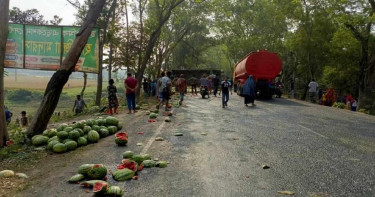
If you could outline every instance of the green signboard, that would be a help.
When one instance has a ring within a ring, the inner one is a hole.
[[[57,70],[72,45],[76,35],[79,31],[79,27],[44,26],[13,24],[9,24],[9,32],[6,51],[5,67],[10,68],[23,68],[30,69],[53,70]],[[99,63],[99,40],[98,36],[99,30],[94,28],[93,30],[75,68],[76,71],[89,72],[98,73]]]

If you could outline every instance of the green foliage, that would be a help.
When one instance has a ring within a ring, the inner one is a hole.
[[[16,103],[24,103],[29,102],[33,100],[41,100],[43,97],[43,93],[40,91],[34,91],[23,89],[16,89],[14,90],[6,90],[5,95],[8,100],[13,102]]]
[[[345,109],[346,106],[345,103],[339,102],[335,102],[332,107],[343,109]]]

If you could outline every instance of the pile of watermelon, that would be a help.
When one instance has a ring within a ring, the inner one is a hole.
[[[108,170],[107,169],[104,165],[100,164],[82,164],[78,169],[78,174],[75,175],[71,177],[68,181],[70,183],[74,183],[82,185],[84,187],[93,188],[93,190],[94,194],[98,195],[119,196],[119,197],[123,196],[124,192],[123,191],[120,187],[116,186],[109,186],[108,182],[107,181],[106,183]]]
[[[115,181],[123,181],[133,179],[137,180],[139,178],[138,177],[137,173],[145,168],[158,167],[163,168],[167,167],[167,162],[163,161],[157,161],[157,159],[153,160],[149,154],[137,155],[133,155],[135,154],[131,151],[127,151],[123,153],[123,159],[121,163],[122,164],[117,165],[117,171],[115,171],[112,175]]]
[[[78,147],[85,146],[90,143],[97,143],[100,139],[114,134],[118,131],[122,129],[122,123],[119,122],[119,120],[111,116],[105,118],[101,117],[94,119],[83,120],[70,125],[64,123],[55,128],[50,129],[43,132],[43,135],[39,135],[33,136],[32,141],[33,146],[42,146],[47,145],[47,149],[56,153],[62,153],[74,150]]]

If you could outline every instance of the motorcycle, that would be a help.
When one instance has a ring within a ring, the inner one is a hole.
[[[205,99],[205,97],[207,94],[209,99],[208,88],[207,86],[201,86],[200,93],[202,97],[202,99]]]

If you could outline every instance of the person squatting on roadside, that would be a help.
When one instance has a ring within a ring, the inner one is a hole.
[[[179,102],[179,106],[180,104],[181,106],[184,99],[184,95],[187,91],[187,82],[184,77],[182,73],[177,80],[177,86],[180,98]]]
[[[256,96],[256,92],[255,83],[252,75],[250,75],[243,86],[244,103],[247,107],[250,102],[252,105],[253,106],[257,106],[254,103],[255,98]]]
[[[114,84],[114,80],[112,79],[109,80],[109,85],[107,86],[108,98],[108,103],[109,111],[108,109],[107,114],[111,114],[112,115],[113,113],[117,114],[118,105],[118,101],[116,93],[117,93],[117,89],[115,85]]]
[[[80,95],[77,95],[77,100],[76,98],[73,108],[73,112],[74,110],[75,114],[78,114],[82,112],[85,106],[87,109],[87,106],[85,102],[81,97]]]
[[[314,77],[311,82],[308,84],[309,90],[309,94],[311,102],[314,103],[316,102],[315,98],[316,96],[317,88],[319,87],[317,83],[316,84]]]
[[[126,90],[126,98],[129,112],[127,113],[130,114],[132,109],[134,113],[138,112],[136,110],[136,101],[135,103],[136,97],[135,90],[137,89],[138,85],[138,81],[134,78],[133,78],[131,73],[129,73],[128,72],[127,77],[124,82]]]
[[[7,126],[11,121],[11,118],[13,114],[9,111],[9,110],[5,105],[5,114]]]
[[[225,77],[225,78],[224,82],[223,80],[221,84],[222,100],[222,107],[224,108],[226,107],[229,100],[229,90],[232,94],[232,92],[230,88],[231,85],[229,81],[228,82],[228,77]]]

